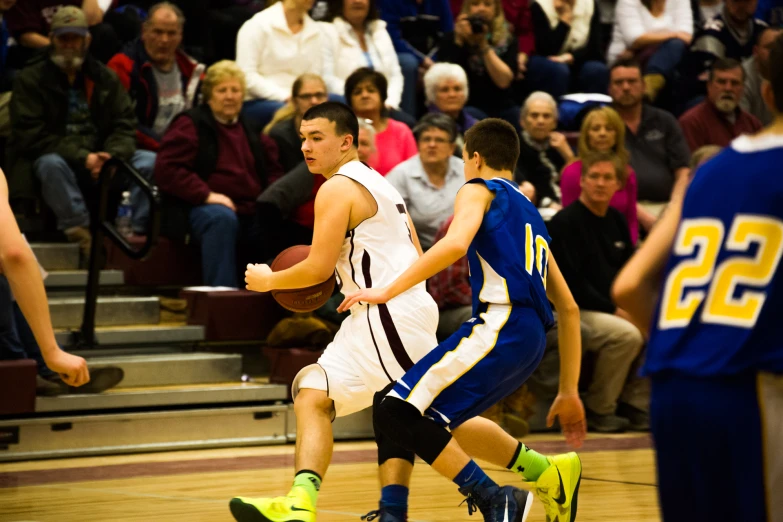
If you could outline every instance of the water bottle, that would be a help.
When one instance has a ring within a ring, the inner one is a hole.
[[[132,222],[133,211],[131,204],[131,193],[125,190],[122,194],[122,200],[118,208],[115,224],[117,230],[123,237],[129,237],[133,235]]]

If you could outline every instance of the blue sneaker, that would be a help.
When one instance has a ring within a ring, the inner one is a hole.
[[[371,511],[365,515],[361,516],[361,520],[370,522],[371,521],[378,520],[378,522],[407,522],[407,516],[403,518],[400,518],[392,514],[388,513],[385,509],[381,508],[382,509]]]
[[[466,498],[469,514],[479,511],[484,517],[484,522],[524,522],[528,517],[533,501],[534,496],[523,490],[509,486],[500,487],[496,486],[485,488],[479,485],[473,485],[459,490]]]

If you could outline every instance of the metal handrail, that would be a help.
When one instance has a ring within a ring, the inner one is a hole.
[[[136,260],[145,258],[157,243],[160,226],[160,197],[157,187],[149,183],[138,171],[125,161],[112,157],[104,163],[98,178],[99,190],[99,201],[97,215],[91,219],[91,230],[92,238],[83,319],[80,330],[72,333],[72,339],[79,348],[91,348],[98,344],[95,338],[95,321],[101,268],[104,263],[103,239],[105,234],[129,257]],[[144,196],[150,200],[150,213],[145,232],[147,241],[136,250],[123,235],[119,233],[112,222],[106,219],[110,188],[112,177],[119,174],[127,174],[132,182],[139,186]]]

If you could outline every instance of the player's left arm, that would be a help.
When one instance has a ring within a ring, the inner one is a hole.
[[[336,176],[321,186],[316,197],[314,205],[314,221],[313,240],[310,252],[306,259],[290,268],[273,273],[269,266],[264,264],[248,265],[245,275],[248,290],[263,292],[273,290],[295,289],[304,288],[318,284],[326,280],[333,274],[349,224],[353,198],[346,196],[356,190],[354,182],[343,176]]]
[[[581,356],[582,352],[579,309],[555,260],[550,251],[548,258],[546,285],[547,298],[553,303],[558,315],[558,339],[560,358],[559,390],[547,417],[547,425],[552,427],[555,417],[559,418],[561,427],[568,443],[575,447],[580,447],[586,436],[586,424],[584,407],[579,396],[578,387],[581,365]]]
[[[456,197],[454,218],[446,236],[434,245],[389,286],[382,288],[364,289],[347,296],[338,308],[340,312],[345,311],[358,302],[371,303],[384,303],[443,270],[465,255],[481,225],[484,216],[494,196],[492,192],[483,185],[475,184],[466,184],[461,188]]]

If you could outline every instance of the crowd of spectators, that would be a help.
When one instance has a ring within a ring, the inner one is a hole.
[[[609,299],[611,280],[655,222],[677,179],[690,173],[691,153],[707,146],[725,147],[740,134],[755,132],[771,118],[760,96],[760,72],[768,61],[771,42],[783,32],[783,2],[774,0],[221,0],[0,0],[0,139],[7,141],[3,162],[16,208],[45,208],[64,238],[80,245],[85,263],[91,244],[90,221],[96,199],[96,179],[109,158],[125,160],[159,188],[163,196],[163,234],[171,240],[199,247],[205,285],[239,286],[242,262],[269,260],[286,247],[312,241],[313,202],[324,179],[309,173],[300,152],[299,125],[308,108],[330,99],[347,103],[360,119],[359,157],[387,178],[403,196],[425,250],[445,234],[462,179],[461,150],[464,132],[483,117],[503,117],[519,130],[521,154],[513,179],[551,224],[552,249],[582,311],[586,358],[592,360],[585,389],[591,427],[604,432],[646,427],[646,384],[634,374],[644,353],[643,335]],[[470,315],[470,290],[464,259],[429,283],[442,312],[439,336],[445,336]],[[138,189],[131,189],[135,233],[144,234],[149,209]],[[573,124],[565,129],[560,119],[567,99]]]

